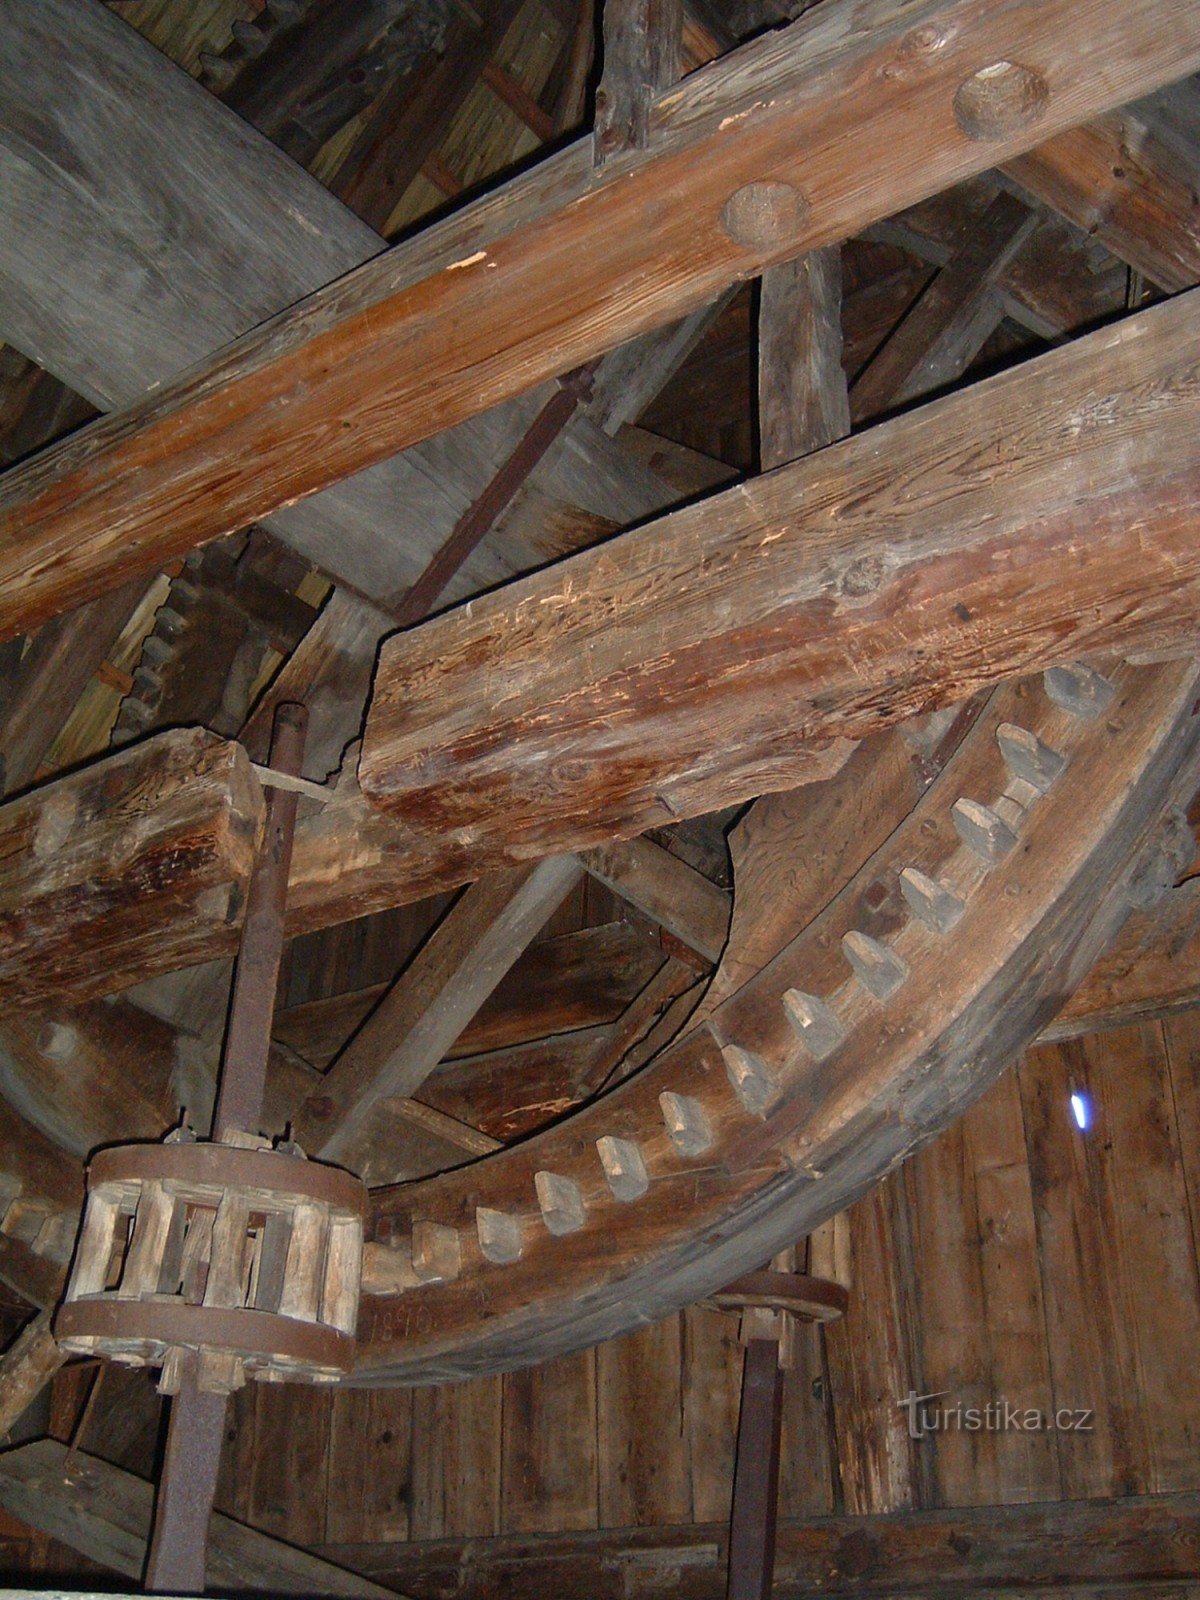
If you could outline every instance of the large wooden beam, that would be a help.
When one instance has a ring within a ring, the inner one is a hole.
[[[1188,159],[1156,129],[1151,109],[1135,105],[1072,130],[1006,164],[1005,171],[1044,204],[1061,213],[1155,284],[1172,293],[1186,289],[1200,281],[1200,219],[1196,202],[1197,174],[1195,158]]]
[[[297,1108],[293,1134],[302,1145],[325,1159],[348,1163],[368,1181],[386,1182],[387,1149],[375,1149],[369,1134],[380,1102],[414,1095],[509,968],[583,874],[577,858],[554,858],[480,880],[463,894],[382,999],[370,1017],[325,1075],[318,1100],[309,1099]]]
[[[8,1003],[27,1008],[114,991],[151,974],[188,964],[198,939],[206,934],[223,950],[235,935],[262,814],[262,792],[240,747],[194,728],[169,732],[2,806],[0,818],[0,993]]]
[[[816,1600],[820,1597],[944,1596],[949,1600],[985,1593],[1158,1595],[1192,1579],[1200,1527],[1200,1496],[1179,1493],[1102,1501],[1068,1502],[780,1521],[777,1532],[775,1600]],[[724,1596],[726,1528],[695,1525],[413,1543],[330,1545],[325,1552],[381,1579],[454,1600],[484,1600],[500,1592],[514,1600],[537,1600],[551,1592],[561,1600],[619,1600],[660,1591],[667,1573],[686,1569],[687,1594],[695,1600],[720,1600]]]
[[[384,241],[300,167],[181,71],[106,7],[65,0],[4,0],[1,14],[6,47],[0,62],[0,202],[16,224],[0,235],[0,334],[105,412],[134,402],[259,323],[384,250]],[[414,578],[438,544],[438,528],[450,525],[491,469],[491,450],[503,444],[505,427],[461,441],[449,461],[405,460],[382,465],[368,476],[272,518],[271,529],[321,565],[372,592],[387,592]],[[475,581],[487,581],[495,567],[476,561]],[[506,427],[520,433],[517,416]]]
[[[0,637],[61,610],[147,565],[290,504],[699,304],[730,281],[848,234],[902,207],[1200,66],[1200,20],[1186,0],[1154,0],[1135,8],[1098,0],[1081,32],[1073,0],[1028,0],[998,9],[979,0],[915,0],[898,10],[889,0],[834,0],[786,29],[754,42],[661,95],[650,110],[648,144],[595,169],[585,140],[247,336],[199,371],[9,474],[3,494]],[[879,93],[889,81],[903,82],[903,93]]]
[[[503,1049],[553,1035],[612,1023],[649,980],[663,959],[660,951],[629,921],[620,920],[535,942],[515,963],[510,973],[454,1042],[451,1053],[456,1058]],[[373,1010],[389,985],[378,984],[278,1010],[273,1023],[274,1038],[323,1071]]]
[[[0,1504],[13,1516],[135,1582],[142,1578],[155,1486],[94,1456],[75,1454],[69,1472],[63,1471],[68,1448],[55,1440],[42,1439],[8,1452],[0,1463]],[[217,1513],[212,1519],[208,1553],[208,1582],[213,1589],[300,1595],[324,1595],[394,1600],[398,1590],[380,1585]]]
[[[4,1443],[20,1417],[62,1365],[65,1357],[60,1351],[52,1333],[50,1312],[42,1310],[22,1331],[0,1358],[0,1444]]]
[[[469,828],[475,850],[561,851],[761,793],[795,785],[797,753],[840,735],[858,738],[920,710],[966,698],[987,683],[1097,652],[1194,651],[1200,562],[1192,527],[1200,480],[1199,300],[1188,294],[962,393],[917,410],[739,488],[673,514],[384,644],[358,775],[368,799],[429,836]]]

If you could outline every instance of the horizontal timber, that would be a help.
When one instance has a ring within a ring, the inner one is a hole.
[[[787,28],[764,36],[659,95],[649,110],[648,145],[593,168],[590,139],[583,141],[269,321],[190,374],[8,474],[0,500],[0,637],[6,637],[189,548],[269,514],[698,305],[729,283],[850,233],[1200,66],[1200,18],[1187,0],[1150,0],[1137,7],[1095,0],[1083,31],[1073,0],[1019,0],[1000,8],[979,0],[833,0]],[[513,305],[521,305],[520,335],[514,339]]]
[[[965,1597],[982,1593],[1106,1593],[1165,1592],[1167,1585],[1194,1582],[1196,1541],[1200,1536],[1200,1495],[1174,1494],[1105,1501],[1079,1501],[901,1513],[884,1516],[781,1520],[777,1529],[774,1600],[816,1600],[820,1597],[921,1596]],[[717,1600],[725,1594],[728,1529],[723,1525],[692,1525],[405,1544],[355,1544],[323,1547],[325,1554],[385,1581],[455,1600],[480,1600],[502,1592],[512,1600],[539,1600],[549,1592],[567,1600],[641,1600],[666,1593],[686,1593],[690,1600]]]
[[[7,1453],[0,1464],[0,1503],[11,1515],[128,1578],[140,1582],[151,1520],[155,1486],[99,1458],[73,1452],[69,1471],[63,1471],[68,1448],[53,1439],[41,1439]],[[303,1594],[388,1599],[397,1592],[344,1570],[326,1560],[254,1530],[218,1513],[212,1518],[208,1554],[208,1583],[215,1591],[252,1591],[293,1595]]]
[[[26,1008],[110,992],[136,982],[143,976],[188,964],[197,945],[213,940],[220,950],[235,944],[247,879],[262,819],[262,793],[241,747],[199,729],[172,730],[0,806],[0,997]]]
[[[358,771],[366,798],[430,844],[470,837],[472,852],[488,857],[560,852],[798,784],[804,754],[969,696],[995,681],[1100,652],[1192,653],[1199,643],[1200,557],[1191,531],[1200,482],[1200,301],[1195,290],[953,396],[901,416],[777,471],[659,519],[384,643]]]

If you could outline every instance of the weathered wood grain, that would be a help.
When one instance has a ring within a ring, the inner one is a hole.
[[[1043,1041],[1052,1042],[1184,1011],[1200,1003],[1200,881],[1193,879],[1167,894],[1153,910],[1133,912],[1115,940],[1042,1035]]]
[[[104,9],[32,5],[10,0],[4,16],[7,48],[0,70],[0,193],[23,225],[0,241],[0,331],[105,408],[125,403],[384,247],[383,242],[322,188]],[[520,436],[540,401],[535,394],[270,520],[274,532],[362,592],[389,594],[411,582]],[[349,594],[337,594],[276,688],[313,709],[305,769],[319,780],[338,766],[344,746],[358,731],[376,646],[389,620]],[[673,498],[651,472],[625,460],[615,444],[574,426],[565,445],[571,486],[561,538],[552,550],[522,528],[505,529],[465,566],[454,594],[464,594],[571,549],[587,537],[595,500],[617,524],[644,516]],[[259,720],[269,730],[270,705]]]
[[[149,565],[300,499],[696,305],[735,278],[838,238],[1113,106],[1183,75],[1200,64],[1200,39],[1193,10],[1181,0],[1159,0],[1133,10],[1102,0],[1081,37],[1069,0],[1042,0],[996,10],[975,0],[919,0],[867,9],[839,0],[774,35],[751,43],[657,99],[648,148],[592,170],[589,144],[577,145],[245,338],[200,371],[9,475],[0,501],[11,538],[0,630],[9,634]],[[880,77],[900,74],[904,96],[877,95]],[[522,298],[521,338],[513,340],[513,293]],[[470,325],[473,345],[466,359],[456,330]],[[975,76],[1002,61],[1012,70]]]
[[[53,1337],[50,1313],[43,1310],[30,1322],[0,1357],[0,1439],[5,1439],[28,1406],[34,1401],[61,1366],[65,1358]]]
[[[662,958],[628,922],[614,922],[535,942],[524,953],[454,1042],[450,1056],[459,1057],[507,1048],[551,1035],[613,1022],[653,974]],[[290,1007],[277,1012],[272,1035],[323,1070],[380,999],[387,985],[376,986]]]
[[[1004,164],[1004,172],[1045,205],[1061,213],[1155,284],[1171,293],[1191,288],[1200,280],[1200,218],[1197,214],[1195,162],[1165,139],[1153,124],[1151,108],[1136,105],[1100,117]]]
[[[369,1181],[387,1181],[376,1170],[386,1166],[388,1151],[372,1147],[370,1137],[372,1114],[379,1102],[415,1094],[465,1026],[583,872],[576,858],[554,858],[485,879],[465,891],[324,1077],[319,1100],[296,1108],[295,1136],[302,1145],[329,1160],[346,1160]]]
[[[1122,688],[1099,723],[1065,713],[1034,681],[1000,690],[919,806],[806,933],[645,1070],[563,1122],[460,1173],[376,1194],[379,1236],[404,1240],[413,1217],[455,1227],[463,1244],[459,1277],[364,1303],[358,1378],[419,1374],[421,1382],[538,1359],[627,1326],[631,1306],[650,1316],[728,1282],[863,1192],[885,1167],[951,1116],[1014,1051],[1043,1025],[1119,923],[1126,906],[1126,875],[1154,841],[1165,791],[1190,792],[1195,780],[1194,663],[1143,669],[1111,669]],[[962,795],[1001,795],[1010,778],[998,730],[1013,722],[1070,756],[1048,795],[1032,803],[1019,820],[1021,848],[986,864],[950,816]],[[849,973],[840,937],[851,930],[896,944],[906,976],[882,1003]],[[947,874],[963,909],[952,936],[898,889],[902,864],[910,890],[927,874]],[[610,1188],[600,1137],[637,1143],[651,1189]],[[497,1264],[476,1242],[476,1210],[511,1216],[521,1254]],[[556,1175],[576,1204],[564,1237],[547,1224],[534,1189],[536,1173]],[[1170,717],[1156,723],[1134,702],[1169,685]],[[1146,775],[1140,803],[1116,754],[1123,740]],[[952,1017],[950,1039],[939,1034],[941,1016]]]
[[[175,1099],[180,1038],[168,1024],[118,997],[103,1003],[22,1010],[8,1009],[0,1027],[0,1090],[23,1115],[62,1148],[83,1159],[98,1145],[133,1138],[161,1138],[177,1120],[182,1106]]]
[[[1046,1298],[1046,1335],[1055,1406],[1093,1412],[1089,1433],[1060,1437],[1061,1492],[1068,1498],[1192,1489],[1200,1482],[1194,1448],[1194,1419],[1200,1399],[1200,1377],[1189,1355],[1200,1328],[1200,1290],[1180,1137],[1160,1024],[1149,1024],[1034,1050],[1019,1072]],[[1091,1103],[1092,1127],[1087,1133],[1077,1128],[1068,1103],[1071,1092],[1083,1092]]]
[[[758,323],[758,412],[760,462],[764,471],[783,465],[848,435],[851,419],[842,362],[842,293],[840,248],[827,247],[770,269],[762,278]]]
[[[774,1594],[781,1600],[815,1600],[824,1596],[926,1596],[933,1592],[958,1600],[982,1591],[1013,1596],[1036,1589],[1052,1596],[1125,1593],[1180,1597],[1190,1590],[1200,1519],[1200,1496],[1183,1494],[1102,1501],[908,1512],[886,1517],[843,1516],[780,1520]],[[550,1592],[567,1600],[645,1600],[668,1585],[691,1600],[724,1600],[725,1580],[725,1521],[711,1521],[686,1528],[630,1528],[478,1541],[455,1540],[404,1547],[383,1544],[330,1547],[329,1554],[360,1566],[378,1578],[459,1600],[488,1600],[499,1591],[515,1600],[540,1600]]]
[[[918,1393],[944,1393],[944,1403],[980,1409],[1002,1398],[1049,1416],[1054,1410],[1034,1202],[1026,1154],[1021,1096],[1015,1073],[1008,1073],[959,1121],[916,1155],[906,1175],[911,1186],[914,1278],[906,1311],[908,1327],[918,1330],[922,1367],[911,1389]],[[928,1456],[934,1503],[959,1505],[1059,1499],[1059,1439],[1051,1430],[949,1428],[920,1442]]]
[[[1127,309],[1127,270],[1115,258],[1106,263],[1099,262],[1085,235],[1058,215],[1045,212],[1035,233],[998,278],[995,287],[1003,303],[1006,316],[1039,337],[1052,340],[1082,330]],[[945,267],[955,253],[963,225],[981,219],[1001,188],[1001,178],[992,171],[958,185],[867,230],[868,239],[892,242],[935,267]],[[1046,142],[1052,152],[1056,139]],[[1057,136],[1070,140],[1072,133]]]
[[[845,1316],[823,1327],[840,1484],[846,1510],[857,1515],[882,1514],[915,1509],[922,1503],[928,1475],[923,1446],[908,1436],[906,1413],[896,1404],[907,1392],[925,1392],[918,1350],[910,1338],[916,1286],[911,1236],[911,1202],[904,1174],[892,1174],[868,1194],[849,1212],[849,1276],[856,1289]]]
[[[730,912],[730,897],[693,868],[651,840],[634,839],[615,846],[598,846],[582,854],[581,860],[588,872],[711,963],[718,959],[727,937]]]
[[[594,137],[596,159],[599,164],[629,149],[646,149],[649,139],[651,109],[656,92],[672,87],[680,75],[684,0],[607,0],[602,15],[602,76],[596,92]]]
[[[934,279],[854,384],[851,409],[855,422],[877,415],[892,405],[942,387],[960,376],[1004,316],[1004,305],[994,286],[1039,223],[1037,213],[1013,196],[1001,191],[980,220],[966,225],[958,251]]]
[[[0,815],[0,994],[15,1008],[51,1005],[69,993],[82,997],[109,992],[154,972],[169,971],[188,962],[184,947],[202,931],[224,945],[236,928],[262,813],[262,794],[241,748],[195,729],[170,732],[6,804]]]
[[[505,1374],[503,1381],[503,1422],[501,1524],[504,1534],[545,1529],[552,1506],[555,1527],[589,1529],[597,1527],[598,1509],[597,1477],[601,1448],[597,1433],[597,1351],[587,1350],[526,1371]]]
[[[1194,587],[1200,580],[1189,514],[1200,480],[1198,338],[1193,303],[1187,295],[760,479],[667,517],[386,643],[358,773],[371,803],[400,812],[415,834],[471,827],[474,850],[503,833],[503,849],[575,848],[604,831],[621,834],[797,782],[797,762],[823,740],[866,734],[907,714],[963,698],[995,678],[1110,648],[1188,651],[1196,647]]]
[[[27,1524],[49,1533],[119,1574],[140,1580],[151,1521],[154,1486],[91,1455],[76,1455],[69,1475],[62,1471],[67,1447],[47,1438],[6,1454],[0,1473],[0,1504]],[[214,1587],[236,1590],[384,1597],[399,1591],[377,1584],[218,1514],[213,1517],[208,1554],[208,1580]]]

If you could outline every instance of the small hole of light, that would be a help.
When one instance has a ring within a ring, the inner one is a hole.
[[[1091,1107],[1087,1096],[1079,1092],[1073,1092],[1070,1096],[1070,1104],[1073,1117],[1077,1127],[1082,1131],[1086,1131],[1091,1123]]]

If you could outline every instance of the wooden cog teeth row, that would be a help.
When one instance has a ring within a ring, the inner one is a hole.
[[[961,842],[987,866],[998,864],[1017,844],[1016,823],[1024,807],[1005,796],[993,806],[962,797],[951,807],[951,818]],[[909,968],[895,949],[855,929],[843,936],[842,948],[856,980],[880,1003],[889,1001],[909,977]],[[996,730],[996,741],[1008,772],[1044,795],[1067,765],[1067,758],[1041,741],[1032,731],[1004,722]],[[816,1062],[825,1061],[843,1044],[847,1030],[829,1001],[795,988],[785,991],[782,1004],[791,1027]],[[942,937],[950,933],[966,913],[966,901],[942,881],[912,866],[899,873],[901,892],[913,918]],[[1113,702],[1115,687],[1089,667],[1080,664],[1046,671],[1043,686],[1052,704],[1074,716],[1093,720]],[[726,1045],[723,1051],[734,1088],[746,1109],[761,1114],[779,1089],[765,1061],[739,1046]]]
[[[959,797],[950,812],[960,842],[987,867],[1001,862],[1017,844],[1016,828],[1024,806],[1005,795],[993,805]],[[994,735],[1007,773],[1043,796],[1067,767],[1068,758],[1044,743],[1034,732],[1011,723],[1000,723]],[[891,1001],[910,976],[909,966],[893,946],[853,929],[842,936],[842,949],[855,980],[879,1003]],[[848,1030],[830,1001],[792,986],[783,992],[782,1005],[792,1031],[815,1062],[825,1061],[844,1045]],[[767,1118],[783,1091],[775,1068],[761,1055],[736,1043],[723,1043],[721,1051],[734,1094],[747,1114]],[[949,935],[965,913],[968,903],[939,879],[911,866],[899,872],[901,892],[914,920],[941,936]],[[1046,694],[1056,708],[1090,721],[1100,715],[1114,699],[1115,688],[1091,668],[1076,666],[1050,669],[1044,676]],[[454,1280],[462,1270],[461,1243],[455,1227],[419,1220],[412,1225],[413,1274],[422,1285]],[[587,1222],[587,1204],[579,1182],[563,1174],[540,1169],[533,1179],[541,1220],[550,1234],[562,1238],[580,1230]],[[713,1124],[699,1099],[666,1090],[658,1097],[669,1140],[682,1158],[693,1159],[706,1154],[714,1144]],[[651,1179],[641,1149],[633,1140],[607,1135],[596,1140],[596,1149],[610,1193],[621,1204],[636,1201],[647,1193]],[[521,1217],[479,1206],[474,1215],[480,1251],[486,1260],[500,1266],[518,1261],[524,1250],[524,1225]]]
[[[281,30],[295,26],[312,7],[314,0],[267,0],[267,5],[255,20],[238,19],[233,22],[231,43],[221,52],[203,51],[199,55],[200,80],[209,91],[218,95],[227,94],[237,81],[247,63],[260,57]]]
[[[461,1250],[457,1230],[449,1225],[418,1221],[412,1226],[412,1262],[414,1275],[420,1283],[452,1281],[461,1271]],[[542,1221],[550,1234],[561,1237],[580,1230],[586,1222],[587,1207],[581,1186],[571,1177],[542,1169],[534,1174],[534,1185]],[[596,1141],[597,1154],[610,1192],[616,1200],[625,1204],[639,1199],[649,1190],[649,1173],[640,1148],[634,1141],[606,1134]],[[659,1099],[668,1133],[679,1154],[690,1157],[704,1153],[713,1143],[712,1128],[701,1104],[693,1098],[665,1092]],[[524,1244],[522,1219],[490,1208],[478,1207],[475,1214],[476,1231],[481,1253],[490,1262],[504,1266],[520,1259]]]
[[[179,637],[188,626],[189,614],[200,600],[201,590],[181,573],[172,578],[166,599],[155,614],[153,628],[144,641],[138,665],[134,671],[131,689],[122,699],[111,737],[112,746],[117,747],[143,735],[148,730],[159,710],[163,693],[163,671],[175,654]],[[200,564],[189,556],[187,567],[196,572]],[[204,552],[192,552],[202,557]]]

